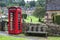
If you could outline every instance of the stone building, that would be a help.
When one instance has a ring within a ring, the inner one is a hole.
[[[52,22],[52,14],[55,13],[53,14],[58,14],[59,16],[60,12],[60,0],[46,0],[46,9],[47,17],[45,17],[49,20],[48,21]]]

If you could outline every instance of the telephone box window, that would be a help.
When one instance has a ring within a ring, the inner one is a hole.
[[[11,30],[13,30],[13,23],[14,17],[14,13],[10,13],[10,24],[11,28],[10,26]]]
[[[18,28],[20,31],[20,11],[18,14]]]

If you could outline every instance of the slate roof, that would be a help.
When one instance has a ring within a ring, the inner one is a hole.
[[[60,10],[60,0],[46,0],[46,10]]]

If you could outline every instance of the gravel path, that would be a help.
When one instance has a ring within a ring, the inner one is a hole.
[[[11,36],[6,32],[0,31],[0,35],[9,36]]]
[[[0,35],[9,36],[11,36],[21,38],[26,38],[30,40],[46,40],[48,39],[43,37],[39,37],[27,36],[19,36],[9,35],[7,31],[5,32],[0,31]]]

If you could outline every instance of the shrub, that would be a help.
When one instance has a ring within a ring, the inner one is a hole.
[[[27,18],[27,14],[22,14],[22,16],[25,20]]]
[[[56,15],[54,21],[56,22],[54,23],[60,24],[60,15]]]

